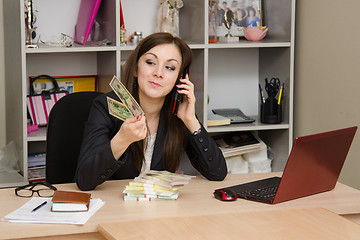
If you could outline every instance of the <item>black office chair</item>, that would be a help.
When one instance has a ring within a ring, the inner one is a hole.
[[[79,154],[84,132],[85,122],[87,121],[93,100],[102,93],[99,92],[76,92],[68,95],[62,98],[55,104],[50,112],[47,128],[46,161],[46,181],[53,184],[60,183],[68,183],[73,182]]]

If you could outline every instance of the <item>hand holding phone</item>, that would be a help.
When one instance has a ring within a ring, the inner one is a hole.
[[[174,103],[173,107],[172,112],[174,115],[177,115],[177,113],[179,105],[183,100],[183,94],[178,93],[178,89],[176,86],[175,90],[176,90],[174,99]],[[182,74],[181,74],[179,79],[177,79],[176,84],[176,85],[180,84],[180,78],[185,78],[187,73],[188,73],[188,69],[186,68],[185,68]]]

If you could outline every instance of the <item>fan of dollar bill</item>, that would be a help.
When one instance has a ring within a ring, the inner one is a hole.
[[[179,191],[184,185],[188,184],[193,176],[182,174],[173,173],[166,171],[162,171],[150,170],[142,174],[137,177],[125,187],[124,194],[124,201],[143,201],[166,200],[176,200],[179,195]]]
[[[136,117],[144,115],[144,113],[140,106],[130,93],[126,88],[116,76],[114,76],[109,84],[113,91],[114,91],[121,101],[121,102],[115,100],[109,97],[107,97],[108,108],[109,110],[109,114],[119,119],[124,121],[128,118],[132,117]]]

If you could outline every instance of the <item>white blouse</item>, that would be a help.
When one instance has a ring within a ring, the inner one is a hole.
[[[155,143],[156,137],[156,133],[154,133],[154,134],[147,137],[146,140],[147,145],[146,146],[146,150],[144,149],[145,150],[144,155],[145,161],[142,166],[140,175],[141,174],[149,170],[150,170],[151,162],[152,157]]]

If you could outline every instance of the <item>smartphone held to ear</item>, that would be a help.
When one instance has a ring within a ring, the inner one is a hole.
[[[175,91],[174,103],[173,107],[172,112],[174,115],[177,115],[177,113],[179,105],[183,100],[183,94],[178,93],[177,89],[179,88],[175,87],[176,93]],[[186,67],[183,72],[178,80],[177,80],[176,85],[180,84],[180,80],[179,80],[181,78],[185,78],[187,73],[188,73],[188,69]]]

